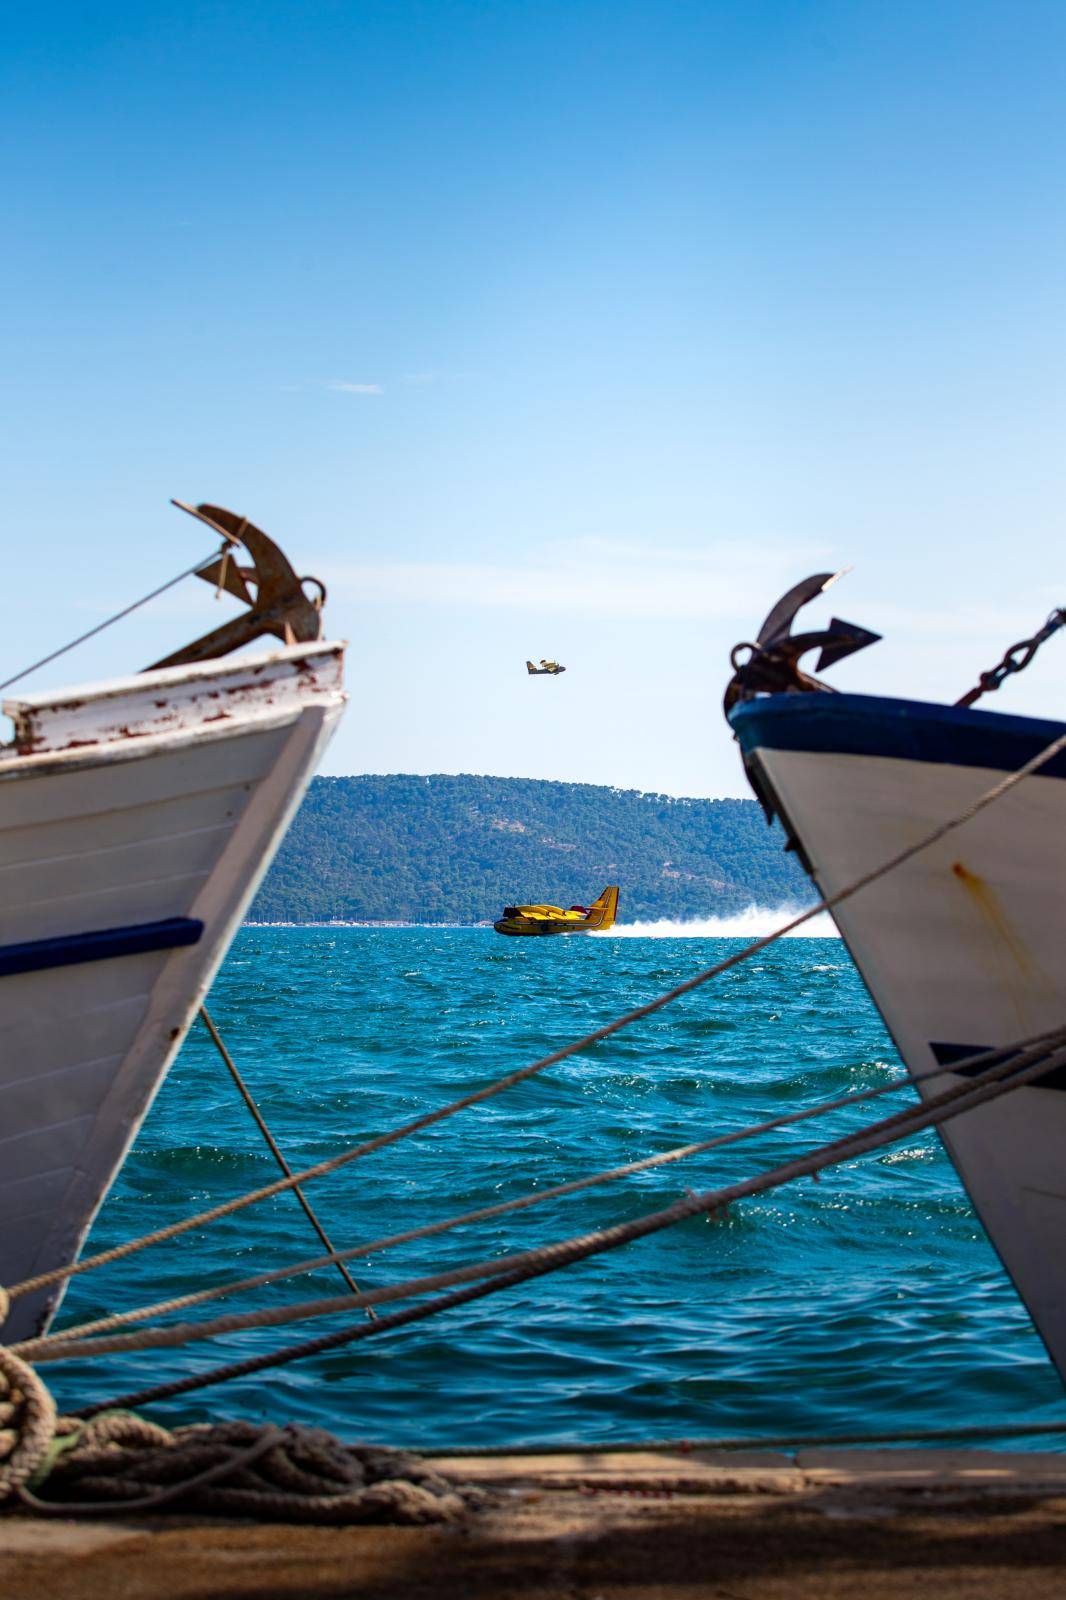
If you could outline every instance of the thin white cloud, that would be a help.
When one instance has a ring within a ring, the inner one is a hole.
[[[397,603],[449,609],[474,608],[565,615],[692,619],[739,617],[753,628],[778,595],[803,573],[828,565],[825,550],[813,547],[762,549],[720,544],[703,551],[621,545],[598,539],[542,549],[538,562],[526,565],[467,562],[360,563],[331,569],[331,588],[363,603]]]
[[[414,387],[422,387],[439,383],[452,383],[467,380],[477,375],[474,371],[458,369],[427,369],[400,374],[399,380],[402,384]]]
[[[384,394],[384,388],[378,383],[361,383],[343,379],[323,380],[323,387],[332,392],[370,396],[379,396]]]

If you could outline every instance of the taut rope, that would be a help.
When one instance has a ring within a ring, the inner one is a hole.
[[[200,1016],[239,1093],[277,1164],[287,1177],[292,1177],[292,1169],[273,1136],[255,1099],[246,1084],[205,1005],[200,1005]],[[293,1192],[316,1234],[329,1253],[325,1259],[334,1264],[343,1280],[353,1294],[359,1294],[359,1286],[344,1264],[346,1253],[337,1251],[302,1189],[297,1183],[293,1188]],[[367,1308],[368,1317],[374,1317],[373,1310]]]
[[[983,1051],[951,1064],[827,1100],[750,1126],[656,1154],[580,1178],[393,1234],[362,1242],[339,1254],[344,1256],[371,1255],[453,1229],[523,1209],[701,1153],[729,1145],[906,1088],[917,1083],[995,1063],[1013,1051],[1025,1050],[1038,1043],[1047,1049],[1066,1040],[1066,1030],[1059,1030],[1022,1040],[1013,1045]],[[44,1359],[43,1352],[56,1345],[114,1330],[129,1323],[167,1315],[215,1299],[243,1293],[289,1277],[302,1276],[331,1263],[333,1254],[294,1263],[239,1280],[218,1285],[73,1326],[54,1333],[18,1343],[10,1348],[25,1359]]]
[[[195,574],[225,555],[230,547],[227,541],[219,553],[214,553],[183,571],[93,627],[35,662],[21,669],[0,684],[0,691],[4,690],[57,659],[107,629],[188,577]]]
[[[1016,1424],[888,1431],[873,1431],[837,1434],[796,1434],[683,1438],[617,1442],[613,1440],[592,1444],[574,1441],[527,1445],[473,1446],[449,1447],[426,1452],[428,1458],[488,1458],[515,1455],[530,1457],[565,1454],[584,1455],[651,1453],[689,1454],[721,1451],[778,1449],[793,1450],[850,1445],[861,1446],[912,1442],[1002,1440],[1031,1436],[1053,1436],[1066,1434],[1066,1422],[1050,1423],[1021,1422]]]
[[[1066,1047],[1049,1053],[1038,1045],[933,1098],[767,1172],[719,1189],[682,1197],[668,1207],[625,1222],[508,1257],[497,1258],[360,1295],[359,1303],[406,1298],[472,1279],[485,1280],[398,1313],[204,1373],[139,1391],[106,1404],[131,1406],[172,1397],[380,1334],[561,1268],[663,1230],[699,1214],[722,1211],[735,1201],[762,1193],[941,1123],[1025,1084],[1066,1063]],[[220,1332],[351,1309],[355,1300],[334,1300],[328,1312],[324,1302],[220,1319],[216,1322],[76,1343],[65,1352],[53,1348],[43,1359],[79,1359],[84,1355],[185,1343]]]

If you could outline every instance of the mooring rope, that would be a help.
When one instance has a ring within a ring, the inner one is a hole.
[[[117,1517],[175,1509],[185,1514],[232,1516],[274,1522],[343,1525],[366,1523],[422,1524],[456,1522],[490,1498],[475,1486],[445,1479],[411,1453],[364,1446],[345,1446],[324,1429],[291,1424],[284,1426],[237,1421],[185,1426],[171,1432],[134,1414],[114,1411],[90,1421],[53,1416],[43,1432],[21,1399],[12,1407],[16,1442],[0,1472],[0,1502],[49,1517]]]
[[[389,1331],[651,1235],[700,1214],[718,1212],[738,1201],[821,1171],[973,1109],[1066,1064],[1066,1048],[1049,1053],[1036,1046],[964,1083],[783,1165],[716,1190],[682,1196],[670,1206],[612,1226],[522,1252],[376,1290],[357,1297],[362,1302],[377,1303],[429,1293],[452,1284],[468,1285],[436,1299],[378,1319],[169,1383],[157,1385],[89,1409],[86,1414],[114,1406],[130,1407],[168,1398],[316,1354]],[[67,1352],[54,1348],[38,1360],[60,1360],[181,1344],[223,1333],[353,1309],[354,1297],[280,1308],[169,1329],[147,1329],[131,1335],[76,1342]]]
[[[138,609],[217,560],[229,550],[231,543],[225,542],[221,549],[188,568],[93,627],[0,683],[0,692],[8,688],[124,619]]]
[[[25,1359],[34,1359],[52,1346],[111,1331],[130,1323],[165,1316],[211,1300],[253,1290],[288,1277],[302,1276],[328,1265],[337,1257],[372,1255],[462,1226],[491,1219],[698,1154],[733,1144],[890,1093],[949,1074],[967,1073],[1037,1044],[1048,1050],[1053,1044],[1066,1041],[1066,1028],[1030,1037],[1011,1045],[979,1051],[948,1066],[939,1066],[771,1118],[756,1124],[672,1149],[501,1202],[357,1244],[348,1250],[294,1263],[236,1281],[232,1281],[89,1321],[13,1345],[12,1349]]]
[[[228,1072],[276,1163],[287,1177],[292,1177],[292,1169],[273,1136],[255,1099],[244,1080],[205,1005],[201,1004],[199,1014]],[[359,1294],[359,1286],[344,1264],[346,1252],[337,1252],[316,1212],[297,1183],[293,1188],[293,1192],[316,1234],[329,1253],[327,1259],[334,1265],[352,1294]],[[367,1307],[367,1315],[373,1318],[374,1312]]]
[[[245,1207],[339,1169],[346,1164],[399,1141],[487,1099],[587,1049],[667,1005],[765,949],[822,912],[833,909],[971,820],[1066,749],[1065,732],[958,812],[913,843],[757,941],[575,1041],[464,1096],[299,1173],[92,1256],[31,1277],[9,1288],[12,1298],[76,1276],[197,1227],[204,1226]]]
[[[35,1473],[47,1457],[55,1430],[56,1412],[50,1392],[31,1366],[0,1345],[0,1511],[22,1483]],[[5,1313],[0,1290],[0,1316]]]
[[[14,1506],[47,1516],[118,1516],[177,1507],[186,1512],[253,1518],[257,1520],[337,1525],[373,1522],[407,1524],[456,1522],[489,1499],[479,1488],[445,1479],[410,1452],[343,1444],[325,1430],[291,1423],[287,1427],[241,1422],[190,1425],[171,1432],[132,1413],[110,1411],[91,1420],[58,1416],[52,1395],[34,1368],[0,1345],[0,1514]],[[0,1322],[7,1314],[6,1296],[0,1288]]]

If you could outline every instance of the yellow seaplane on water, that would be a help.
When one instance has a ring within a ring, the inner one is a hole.
[[[619,886],[608,886],[590,907],[576,906],[566,909],[546,904],[505,906],[502,917],[494,923],[495,932],[515,936],[538,936],[558,934],[583,934],[609,929],[615,922],[618,904]]]

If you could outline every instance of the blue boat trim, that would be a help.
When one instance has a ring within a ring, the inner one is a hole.
[[[932,1041],[930,1047],[938,1065],[949,1067],[965,1058],[990,1050],[993,1046]],[[1058,1066],[1028,1086],[1041,1089],[1066,1090],[1066,1066]],[[974,1065],[957,1067],[959,1075],[973,1077],[985,1070],[992,1063],[987,1062]],[[1002,1058],[1008,1062],[1020,1054],[1020,1050],[1014,1050]],[[1053,1053],[1050,1046],[1047,1055]]]
[[[983,768],[1006,773],[1017,769],[1066,731],[1066,724],[943,705],[870,696],[813,692],[767,696],[743,703],[732,711],[730,722],[746,756],[764,749],[854,755]],[[1040,777],[1066,778],[1066,753],[1061,753],[1039,770]]]
[[[201,920],[185,917],[176,917],[139,924],[98,930],[0,946],[0,977],[33,972],[137,954],[166,950],[196,944],[202,936],[205,927]]]

